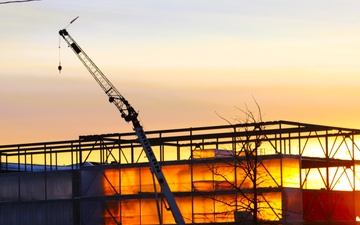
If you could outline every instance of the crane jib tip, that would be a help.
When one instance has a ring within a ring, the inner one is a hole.
[[[78,16],[72,20],[65,28],[65,29],[69,26],[80,17]]]

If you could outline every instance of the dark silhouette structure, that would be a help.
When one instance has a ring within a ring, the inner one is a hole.
[[[236,224],[253,221],[253,212],[257,212],[257,224],[356,224],[360,216],[359,198],[360,130],[285,121],[271,121],[266,122],[152,131],[147,132],[148,137],[183,216],[186,224]],[[153,181],[147,160],[134,132],[98,135],[82,136],[75,140],[8,145],[0,146],[1,173],[0,178],[0,224],[82,224],[159,224],[156,202],[160,202],[161,224],[173,224],[174,221],[158,185],[154,185],[159,194],[155,194]],[[251,181],[243,170],[236,166],[248,157],[241,147],[245,145],[256,146],[257,170],[257,210],[249,213],[242,205],[251,204],[244,196],[253,196]],[[260,146],[253,143],[261,141]]]

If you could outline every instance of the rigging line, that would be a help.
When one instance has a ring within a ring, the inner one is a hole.
[[[61,62],[61,37],[59,34],[59,47],[58,45],[59,53],[59,61],[58,70],[60,74],[62,69]]]
[[[60,74],[62,69],[61,62],[61,35],[59,35],[59,61],[58,70]],[[75,21],[80,17],[78,15],[77,17],[70,21],[70,23],[63,29],[66,29],[68,27]]]

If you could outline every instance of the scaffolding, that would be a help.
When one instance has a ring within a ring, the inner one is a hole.
[[[258,224],[356,224],[360,216],[359,196],[360,182],[360,151],[359,147],[360,130],[284,121],[272,121],[268,122],[151,131],[147,132],[148,137],[182,213],[187,224],[250,224],[253,219],[253,204],[251,200],[256,192]],[[109,134],[81,136],[76,140],[8,145],[0,146],[0,224],[75,224],[88,225],[141,224],[175,224],[160,192],[158,195],[161,205],[161,223],[157,217],[156,202],[153,179],[144,153],[134,133]],[[248,161],[246,153],[250,149],[255,149],[257,179],[255,183],[241,165]],[[158,192],[160,187],[156,185]]]

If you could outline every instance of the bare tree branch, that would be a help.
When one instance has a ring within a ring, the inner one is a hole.
[[[232,123],[228,120],[222,116],[220,115],[215,111],[216,115],[218,116],[225,121],[230,125],[232,125]]]
[[[240,213],[239,222],[246,224],[251,224],[256,225],[261,218],[267,217],[266,213],[273,214],[278,218],[281,218],[280,209],[274,207],[266,198],[263,194],[261,187],[265,181],[271,179],[277,184],[276,180],[270,176],[271,178],[267,177],[270,173],[264,165],[262,161],[258,156],[261,145],[264,138],[263,132],[265,127],[261,125],[263,117],[260,105],[258,103],[253,96],[256,107],[256,110],[252,111],[246,103],[244,109],[235,106],[242,114],[235,119],[235,121],[242,124],[254,124],[254,126],[246,126],[239,128],[244,135],[238,137],[239,150],[233,154],[234,160],[230,162],[229,167],[238,170],[237,181],[231,179],[229,180],[226,174],[223,174],[222,168],[217,168],[215,164],[212,163],[207,165],[210,170],[216,178],[224,182],[226,182],[230,189],[236,191],[236,199],[233,201],[225,198],[221,200],[221,196],[214,196],[213,200],[225,206],[230,206],[229,210],[236,210],[232,213]],[[229,124],[233,124],[229,120],[216,113],[218,116]],[[242,218],[245,214],[246,216]]]

